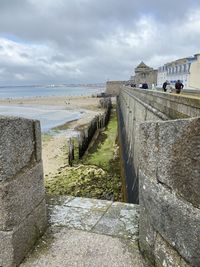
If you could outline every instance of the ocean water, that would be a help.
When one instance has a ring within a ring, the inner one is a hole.
[[[72,87],[66,86],[38,86],[32,87],[34,86],[15,86],[17,87],[11,86],[13,87],[0,87],[0,99],[11,98],[23,98],[45,96],[87,96],[94,95],[98,93],[102,92],[106,89],[105,88],[99,87],[81,87],[76,86]]]
[[[16,116],[31,119],[40,120],[42,132],[46,132],[55,127],[63,124],[70,121],[80,119],[82,115],[83,117],[84,111],[82,110],[65,110],[59,107],[53,106],[39,106],[41,105],[35,106],[21,106],[15,105],[17,106],[11,105],[13,106],[0,105],[0,115],[3,116]]]
[[[70,121],[79,119],[83,116],[84,110],[66,110],[62,107],[57,106],[37,105],[32,106],[30,105],[0,105],[0,116],[14,116],[32,119],[40,120],[41,124],[41,128],[42,132],[46,132],[55,127],[63,124]],[[87,96],[94,95],[105,90],[101,88],[81,87],[4,87],[0,87],[0,98],[6,99],[9,98],[24,98],[46,96]]]

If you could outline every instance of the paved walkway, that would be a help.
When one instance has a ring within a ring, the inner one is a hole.
[[[23,267],[60,267],[124,267],[144,267],[143,262],[138,249],[138,216],[139,214],[138,205],[129,204],[91,199],[58,196],[48,199],[49,220],[50,226],[47,231],[34,250],[20,266]]]

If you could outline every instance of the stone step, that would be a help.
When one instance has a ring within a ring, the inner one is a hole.
[[[139,267],[143,267],[143,260],[139,252],[138,245],[138,227],[139,205],[84,198],[79,198],[64,196],[47,197],[49,216],[49,220],[50,226],[44,236],[38,243],[34,250],[20,266],[23,267],[35,267],[60,266],[73,267],[77,266],[92,267],[112,266],[123,267],[128,267],[132,266]]]

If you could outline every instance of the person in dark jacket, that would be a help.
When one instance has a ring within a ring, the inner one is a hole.
[[[167,90],[168,81],[166,81],[164,82],[162,87],[164,92],[168,91]]]
[[[179,94],[180,94],[180,93],[184,86],[179,79],[175,84],[176,93]]]
[[[148,89],[148,85],[145,81],[145,83],[143,83],[141,88],[144,89]]]

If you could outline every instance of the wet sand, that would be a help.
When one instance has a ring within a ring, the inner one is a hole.
[[[24,98],[16,99],[12,98],[4,99],[0,99],[0,105],[41,105],[56,106],[60,106],[66,109],[73,109],[80,108],[92,110],[96,110],[99,102],[99,98],[87,96],[79,97],[59,96],[50,96],[48,97],[42,97]]]
[[[102,109],[99,108],[99,98],[91,97],[87,96],[79,97],[63,97],[57,96],[53,97],[52,96],[48,97],[40,97],[17,99],[0,99],[0,105],[7,105],[38,106],[44,105],[53,106],[58,106],[62,109],[74,111],[82,109],[84,110],[81,119],[66,123],[63,127],[56,127],[56,130],[53,135],[47,134],[49,133],[42,134],[42,156],[44,168],[44,175],[49,178],[53,177],[60,169],[67,165],[68,162],[67,157],[67,144],[70,134],[76,134],[76,129],[84,125],[87,125],[94,117],[96,115],[102,112]]]
[[[49,96],[51,97],[38,97],[18,99],[0,99],[0,105],[4,105],[9,106],[9,105],[36,106],[46,105],[51,106],[58,106],[63,109],[68,110],[76,111],[81,109],[83,110],[82,117],[78,120],[66,123],[63,128],[68,130],[65,131],[59,130],[59,126],[55,135],[42,134],[42,156],[44,168],[44,175],[49,178],[54,176],[54,174],[67,165],[68,161],[67,150],[67,139],[69,138],[70,134],[74,132],[77,128],[87,124],[98,114],[102,112],[102,109],[99,108],[99,98],[91,97],[87,96],[77,97]]]

